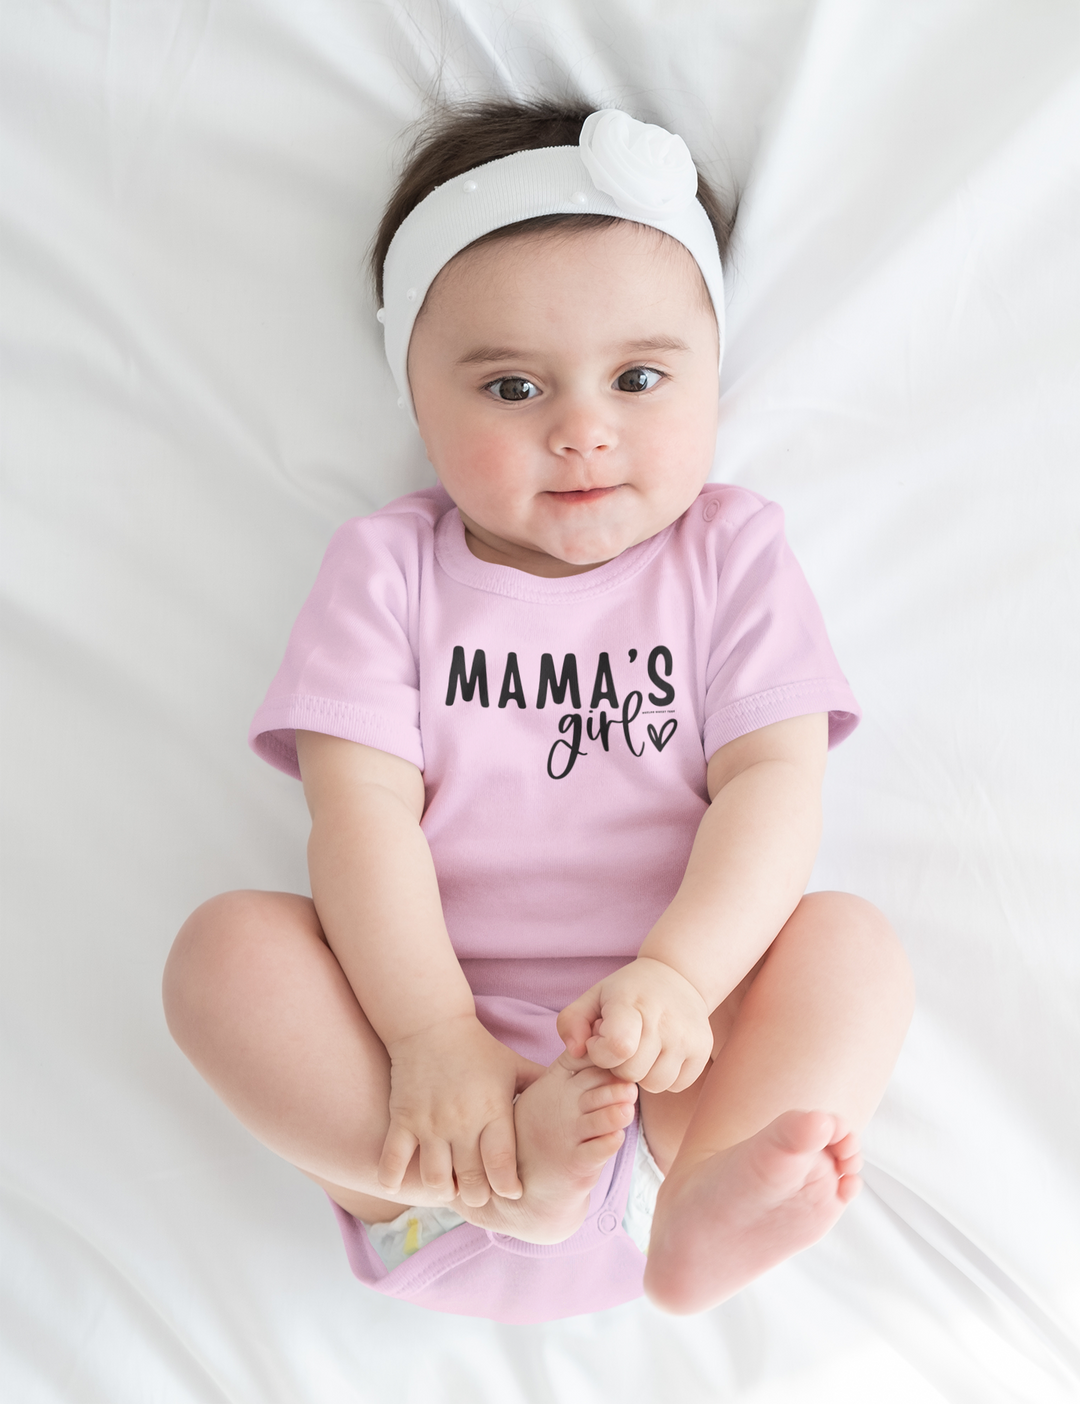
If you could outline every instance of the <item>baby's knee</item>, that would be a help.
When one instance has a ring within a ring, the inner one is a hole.
[[[263,906],[269,894],[240,891],[221,894],[201,904],[183,924],[173,943],[163,972],[162,993],[167,1024],[180,1046],[186,1046],[211,1007],[220,1004],[243,978],[256,954]]]
[[[830,950],[848,953],[850,957],[876,970],[899,989],[906,990],[910,998],[914,997],[912,971],[905,950],[891,924],[880,910],[864,898],[845,892],[827,891],[807,894],[800,903],[792,919],[801,938],[819,941]]]
[[[854,894],[837,891],[821,891],[805,894],[792,917],[799,924],[821,933],[834,933],[843,937],[886,945],[899,944],[891,925],[881,911],[867,900]]]

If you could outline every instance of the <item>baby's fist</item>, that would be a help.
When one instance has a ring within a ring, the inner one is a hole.
[[[610,1070],[623,1080],[638,1082],[646,1091],[683,1090],[696,1081],[712,1052],[712,1033],[704,1000],[694,986],[681,974],[661,961],[643,956],[606,978],[561,1012],[557,1026],[571,1056],[588,1056],[595,1065]]]

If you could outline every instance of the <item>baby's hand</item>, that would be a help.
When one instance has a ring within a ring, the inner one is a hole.
[[[420,1177],[426,1189],[448,1201],[458,1195],[470,1208],[486,1205],[492,1192],[505,1198],[518,1199],[523,1192],[517,1173],[513,1105],[514,1096],[544,1070],[499,1043],[472,1014],[447,1019],[387,1046],[391,1061],[390,1124],[378,1167],[379,1183],[389,1191],[397,1191],[418,1147]]]
[[[591,988],[560,1013],[557,1028],[572,1057],[588,1056],[596,1066],[611,1070],[622,1080],[637,1082],[648,1092],[681,1091],[696,1081],[711,1055],[713,1039],[706,1003],[695,987],[672,967],[649,957],[640,957]]]

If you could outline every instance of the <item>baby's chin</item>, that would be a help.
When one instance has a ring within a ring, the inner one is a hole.
[[[605,513],[603,501],[565,510],[554,494],[542,494],[543,498],[554,507],[554,512],[534,510],[501,530],[489,521],[478,529],[476,522],[462,512],[470,550],[481,559],[512,566],[530,573],[552,577],[586,572],[605,564],[669,525],[667,517],[653,524],[648,515],[637,512]]]
[[[547,539],[543,548],[551,555],[568,564],[578,568],[593,568],[609,561],[635,546],[650,539],[671,524],[675,517],[665,515],[655,518],[631,517],[614,524],[600,526],[593,530],[570,533],[552,533]]]
[[[639,513],[610,511],[611,498],[607,504],[602,502],[564,510],[560,505],[556,507],[556,519],[532,524],[535,529],[522,532],[522,539],[529,539],[533,548],[569,565],[579,568],[591,568],[607,562],[655,532]]]
[[[632,532],[618,532],[546,541],[533,548],[540,550],[550,559],[575,570],[585,570],[597,568],[621,554],[637,541]]]

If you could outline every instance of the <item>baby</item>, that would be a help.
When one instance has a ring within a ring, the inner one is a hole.
[[[601,1309],[644,1293],[672,1313],[705,1310],[823,1235],[859,1188],[859,1134],[881,1097],[911,1015],[911,976],[898,942],[877,910],[852,895],[804,892],[817,851],[826,748],[852,730],[859,714],[773,504],[746,490],[708,483],[717,438],[726,220],[680,138],[616,112],[502,103],[451,111],[414,149],[377,236],[374,263],[389,363],[440,482],[338,530],[291,637],[285,660],[251,729],[257,752],[302,780],[312,819],[309,861],[312,896],[234,892],[203,905],[180,931],[165,973],[166,1014],[178,1043],[253,1134],[320,1184],[334,1202],[354,1272],[375,1288],[431,1307],[508,1321],[536,1321]]]

